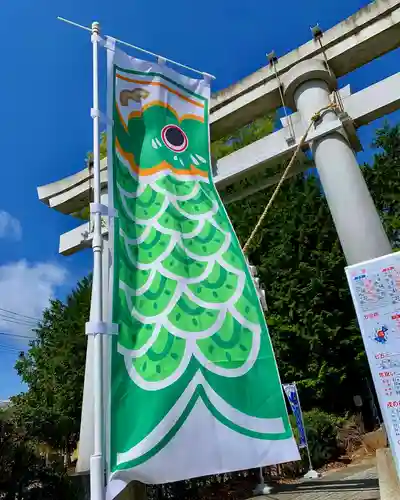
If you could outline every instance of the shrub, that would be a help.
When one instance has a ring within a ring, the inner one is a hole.
[[[339,431],[347,419],[316,409],[303,413],[304,422],[313,468],[318,468],[330,461],[337,459],[343,452],[342,446],[339,442]],[[291,414],[290,418],[295,437],[298,439],[298,432],[294,417]],[[308,458],[305,450],[302,454],[303,469],[308,470]]]

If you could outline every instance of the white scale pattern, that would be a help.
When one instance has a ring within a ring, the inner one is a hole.
[[[121,228],[120,233],[124,241],[126,252],[132,265],[139,270],[151,270],[147,280],[140,288],[133,289],[121,280],[118,286],[125,294],[132,316],[144,324],[151,324],[155,326],[153,333],[146,343],[138,349],[128,349],[119,343],[118,352],[124,356],[126,368],[132,380],[142,388],[156,390],[166,387],[176,381],[185,371],[193,355],[199,362],[215,373],[228,377],[235,377],[245,374],[253,365],[259,352],[261,325],[248,321],[234,306],[242,296],[246,281],[246,273],[230,265],[224,260],[223,256],[230,246],[232,237],[231,233],[223,230],[214,218],[219,210],[218,202],[210,200],[212,209],[205,213],[192,214],[182,209],[178,202],[192,200],[201,190],[201,182],[208,182],[208,180],[189,177],[194,187],[188,195],[177,195],[162,188],[157,182],[161,176],[155,175],[145,178],[141,177],[137,192],[131,194],[117,184],[125,212],[134,223],[146,227],[138,238],[129,238]],[[252,332],[253,336],[252,344],[247,361],[240,368],[228,369],[217,366],[210,362],[198,347],[196,340],[209,337],[219,331],[226,319],[227,313],[243,326]],[[168,377],[163,380],[155,382],[144,381],[131,361],[145,355],[155,342],[162,327],[175,336],[186,340],[186,351],[178,368]],[[193,333],[180,329],[171,323],[168,316],[181,298],[185,294],[191,301],[202,308],[220,311],[216,320],[210,327],[200,332]],[[221,266],[228,272],[237,276],[237,287],[229,300],[223,304],[204,301],[189,289],[189,285],[203,282],[209,277],[215,265]],[[174,293],[168,305],[162,312],[151,317],[142,315],[134,305],[134,298],[142,295],[148,291],[156,277],[157,273],[177,283]],[[188,257],[196,261],[208,263],[205,269],[198,277],[180,277],[164,267],[163,262],[173,251],[178,246]],[[207,223],[212,224],[224,237],[224,241],[217,252],[210,256],[197,254],[189,250],[184,243],[200,234]],[[152,263],[138,262],[132,254],[131,248],[146,241],[153,229],[171,238],[167,247]],[[138,198],[149,187],[164,197],[161,207],[155,216],[149,219],[141,219],[131,212],[126,199]],[[198,222],[194,230],[185,234],[165,227],[160,224],[160,219],[165,213],[170,205],[186,219]],[[125,167],[133,175],[128,165],[120,158]],[[175,177],[170,171],[168,174],[182,181],[182,176]]]

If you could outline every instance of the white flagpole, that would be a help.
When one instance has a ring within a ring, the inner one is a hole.
[[[253,491],[253,494],[258,496],[261,495],[269,495],[272,491],[272,487],[268,486],[265,482],[264,474],[263,471],[263,467],[259,467],[259,485],[258,483]]]
[[[100,117],[99,106],[98,61],[98,49],[100,38],[100,24],[95,21],[92,25],[93,67],[93,106],[91,114],[93,121],[93,156],[94,198],[93,209],[94,229],[92,246],[94,262],[92,295],[93,309],[93,317],[92,321],[94,340],[94,371],[93,375],[94,393],[94,443],[93,454],[90,460],[90,500],[105,500],[105,484],[103,448],[104,438],[103,388],[102,334],[104,334],[103,311],[103,300],[102,259],[101,206],[100,162],[99,151],[99,121]],[[98,327],[96,332],[96,324]]]
[[[150,51],[140,47],[123,41],[114,37],[109,37],[105,36],[105,38],[113,38],[116,42],[155,57],[156,59],[160,59],[170,63],[177,66],[181,67],[201,75],[209,77],[211,79],[217,79],[214,75],[201,71],[186,65]],[[57,19],[61,21],[84,30],[92,32],[92,29],[62,17],[58,16]]]

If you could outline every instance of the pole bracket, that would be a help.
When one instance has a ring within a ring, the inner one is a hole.
[[[312,34],[314,40],[318,40],[322,38],[323,36],[323,32],[321,28],[318,23],[314,26],[310,27]]]
[[[337,115],[342,124],[343,129],[352,148],[356,152],[364,151],[362,145],[358,137],[357,131],[352,118],[348,114],[347,112],[338,112]]]
[[[98,322],[94,321],[90,321],[85,324],[85,331],[86,335],[118,335],[119,331],[119,325],[115,323]]]
[[[115,51],[116,41],[113,37],[107,36],[106,35],[104,43],[101,45],[107,50]]]
[[[207,73],[203,73],[203,78],[205,82],[205,83],[210,85],[213,78],[213,76],[211,74]]]
[[[92,33],[91,38],[91,42],[94,43],[99,43],[103,40],[100,35],[96,32],[94,33]]]
[[[110,118],[99,110],[100,109],[91,108],[91,110],[90,114],[92,118],[92,119],[97,118],[103,123],[104,123],[113,127],[114,123],[113,119]]]
[[[278,57],[276,55],[275,51],[271,51],[271,52],[267,54],[267,58],[270,66],[274,66],[278,61]]]
[[[103,216],[113,217],[117,217],[117,211],[113,208],[112,208],[100,203],[96,203],[92,202],[91,204],[90,202],[90,213],[94,215],[95,214],[99,214]]]

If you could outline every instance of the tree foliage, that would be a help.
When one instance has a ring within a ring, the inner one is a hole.
[[[37,338],[31,344],[27,354],[21,354],[16,366],[17,371],[28,386],[28,391],[12,399],[16,417],[29,435],[39,442],[47,443],[56,449],[61,450],[69,455],[77,444],[79,432],[86,351],[85,323],[89,317],[90,307],[91,279],[85,277],[63,303],[59,300],[51,301],[50,307],[44,311],[42,320],[36,331]]]
[[[34,443],[26,432],[18,427],[12,418],[6,417],[3,412],[0,419],[0,499],[5,500],[52,500],[56,498],[60,500],[72,500],[75,496],[75,489],[67,477],[62,466],[56,464],[48,465],[43,457],[39,455]]]
[[[400,193],[399,189],[400,183],[400,124],[391,128],[387,123],[383,128],[378,130],[372,146],[378,150],[374,157],[373,168],[369,168],[367,164],[363,167],[363,173],[371,192],[374,202],[380,212],[385,229],[395,249],[400,248]]]
[[[259,269],[261,278],[266,287],[268,310],[267,318],[282,379],[286,382],[296,380],[299,384],[303,405],[307,409],[318,407],[326,410],[339,412],[353,408],[353,396],[363,392],[364,380],[369,374],[362,342],[344,273],[345,261],[329,211],[317,175],[296,176],[285,182],[250,252],[250,258]],[[63,440],[68,435],[68,443],[75,446],[79,425],[86,339],[83,334],[85,321],[89,313],[90,281],[83,281],[65,303],[54,301],[44,315],[38,333],[38,340],[34,342],[29,353],[21,358],[16,366],[30,390],[17,401],[24,408],[24,419],[38,435],[60,448],[68,445]],[[400,127],[386,127],[377,132],[374,145],[377,149],[372,166],[363,166],[363,172],[388,233],[395,247],[399,246],[400,208],[399,204],[400,176],[398,167],[400,160]],[[228,211],[240,240],[244,243],[256,223],[272,192],[273,186],[228,206]],[[269,127],[261,122],[263,133]],[[257,137],[259,124],[253,126]]]
[[[213,158],[217,160],[262,138],[270,134],[274,129],[274,116],[270,114],[267,114],[242,127],[233,134],[224,137],[216,141],[211,144],[211,151]]]
[[[252,248],[250,259],[259,269],[261,280],[265,284],[268,309],[267,320],[270,330],[281,375],[284,382],[298,381],[303,405],[306,409],[316,407],[338,412],[353,408],[353,396],[364,392],[364,380],[369,374],[363,345],[344,272],[345,262],[335,229],[317,175],[289,179],[283,186]],[[375,147],[381,148],[374,158],[372,167],[364,166],[363,171],[388,233],[394,246],[398,246],[400,177],[398,169],[400,154],[400,127],[385,128],[377,132]],[[240,240],[244,243],[252,230],[271,195],[273,187],[228,206],[228,211]]]
[[[105,158],[107,155],[107,138],[106,131],[102,131],[100,134],[100,139],[99,152],[100,160]],[[90,151],[86,154],[86,156],[85,163],[86,161],[86,166],[91,169],[93,165],[93,153],[94,152]]]
[[[318,408],[338,413],[353,409],[353,395],[363,393],[364,379],[369,373],[364,350],[344,272],[345,262],[338,238],[317,175],[296,176],[285,182],[250,252],[250,259],[258,268],[261,279],[266,286],[267,318],[281,376],[283,382],[297,381],[304,409]],[[48,482],[52,486],[63,483],[44,479],[49,472],[37,458],[37,443],[44,443],[69,454],[77,445],[80,421],[86,348],[84,329],[90,310],[91,279],[83,279],[65,301],[53,300],[46,310],[37,330],[37,339],[33,341],[27,354],[22,354],[15,366],[29,390],[13,399],[12,425],[1,413],[0,498],[5,486],[14,483],[25,489],[25,476],[19,471],[26,469],[36,482],[30,483],[29,491],[36,489],[31,485]],[[380,212],[386,230],[395,248],[399,248],[400,210],[399,200],[400,184],[400,126],[392,128],[387,126],[377,132],[374,145],[377,149],[372,166],[365,165],[362,169],[373,198]],[[242,244],[250,234],[274,188],[269,188],[228,206],[228,211]],[[44,496],[29,497],[26,488],[23,496],[20,490],[7,498],[48,498]],[[216,147],[216,155],[222,155],[233,149]],[[21,474],[19,483],[15,474]]]
[[[283,187],[250,252],[250,259],[258,268],[261,280],[265,285],[268,308],[267,319],[281,375],[284,382],[298,381],[300,387],[303,404],[306,408],[320,406],[328,410],[341,410],[349,407],[356,383],[366,372],[366,368],[361,339],[355,320],[355,316],[344,274],[345,262],[332,220],[317,178],[310,176],[306,178],[299,177],[289,180]],[[252,198],[227,207],[239,237],[243,243],[249,235],[271,194],[271,189],[257,193]],[[331,396],[341,390],[341,402]]]

